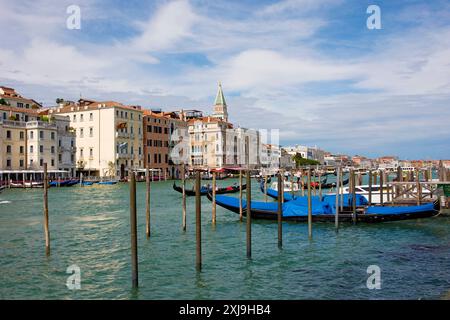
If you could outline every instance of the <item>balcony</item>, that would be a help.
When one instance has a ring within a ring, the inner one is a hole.
[[[40,128],[53,129],[57,129],[57,127],[55,123],[48,122],[42,121],[30,121],[26,123],[26,127],[29,128]]]
[[[19,128],[25,128],[26,126],[26,122],[10,120],[0,120],[0,124],[1,123],[5,126]]]
[[[125,132],[119,132],[121,131],[117,132],[116,130],[116,138],[126,138],[126,139],[130,138],[130,134]]]
[[[116,158],[119,159],[128,159],[130,158],[130,154],[126,153],[116,153]]]

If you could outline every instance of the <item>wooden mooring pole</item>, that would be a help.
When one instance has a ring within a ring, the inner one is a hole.
[[[214,170],[213,174],[213,178],[212,193],[212,224],[215,225],[216,223],[216,173]]]
[[[312,239],[312,212],[311,193],[311,169],[309,168],[308,167],[307,180],[308,194],[307,192],[308,198],[307,202],[308,204],[308,235],[309,239]]]
[[[351,172],[351,181],[352,199],[352,218],[353,224],[356,224],[357,217],[356,214],[356,178],[355,173],[352,169]]]
[[[335,228],[336,232],[338,232],[339,226],[339,201],[340,187],[339,189],[340,181],[340,177],[341,171],[340,173],[341,168],[339,167],[337,168],[336,183],[336,190],[335,209]]]
[[[417,205],[421,205],[422,201],[422,192],[420,182],[419,174],[419,170],[420,169],[416,168],[416,185],[417,201]]]
[[[202,257],[201,252],[202,248],[201,243],[201,182],[200,171],[196,171],[195,195],[196,201],[195,200],[196,205],[196,269],[197,271],[201,271],[202,265]]]
[[[340,179],[341,188],[340,203],[340,212],[344,211],[343,210],[344,196],[344,191],[343,172],[342,167],[340,167],[340,174],[341,172]]]
[[[130,218],[131,240],[131,257],[132,279],[132,287],[137,289],[138,285],[138,259],[137,236],[137,221],[136,198],[136,184],[135,173],[130,170],[129,184],[130,196]]]
[[[147,166],[146,171],[146,235],[147,239],[150,238],[150,197],[151,189],[150,178],[149,169]]]
[[[267,192],[267,184],[268,178],[266,174],[264,177],[264,198],[266,203],[268,199]]]
[[[247,136],[245,141],[246,147],[246,166],[247,164],[246,181],[247,186],[246,189],[246,196],[247,194],[246,201],[246,234],[247,254],[247,258],[251,258],[252,251],[251,244],[252,246],[251,239],[251,228],[252,230],[251,221],[251,178],[250,174],[249,153],[249,137]]]
[[[48,178],[47,167],[47,163],[44,163],[44,193],[43,197],[44,205],[44,226],[45,246],[45,251],[47,256],[50,255],[50,242],[49,227],[49,223],[48,202]]]
[[[242,188],[243,184],[242,170],[240,168],[239,173],[239,183],[240,187],[239,196],[239,218],[242,223],[243,220],[243,201],[242,203],[243,196],[243,192]],[[248,188],[248,186],[245,187]]]
[[[278,177],[278,200],[277,198],[278,204],[277,213],[278,227],[278,247],[281,248],[282,248],[282,200],[281,196],[283,191],[282,190],[281,175],[279,172]]]
[[[383,192],[384,183],[383,178],[383,173],[380,169],[380,178],[379,176],[380,180],[380,203],[382,207],[384,205]]]
[[[185,177],[186,173],[185,170],[185,166],[183,162],[182,167],[182,230],[185,231],[186,231],[186,181]]]
[[[370,169],[368,175],[369,175],[368,180],[369,180],[368,183],[369,187],[368,185],[369,190],[368,191],[369,193],[368,198],[369,198],[368,201],[370,206],[372,203],[372,177],[373,179],[372,174],[372,169]]]

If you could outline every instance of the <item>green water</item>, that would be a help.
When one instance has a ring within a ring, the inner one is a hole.
[[[390,299],[440,299],[447,295],[450,289],[450,218],[440,217],[419,220],[370,225],[343,225],[337,235],[332,224],[313,224],[313,241],[308,240],[306,224],[283,223],[284,244],[282,251],[277,248],[277,223],[253,220],[253,258],[246,260],[245,221],[240,224],[238,215],[218,207],[216,228],[211,225],[211,203],[202,197],[203,270],[198,274],[195,269],[195,228],[194,198],[188,198],[187,232],[181,231],[181,195],[173,191],[170,182],[154,182],[152,186],[151,240],[145,238],[145,184],[138,183],[139,291],[131,290],[130,260],[129,195],[127,185],[57,188],[49,189],[51,256],[46,257],[44,248],[42,202],[42,189],[26,190],[5,190],[0,196],[0,237],[1,299]],[[81,269],[81,290],[69,290],[66,286],[66,267],[77,264]],[[367,267],[373,264],[381,267],[381,290],[370,290],[366,287]],[[253,199],[264,199],[255,181],[253,187]],[[230,184],[229,179],[219,184]]]

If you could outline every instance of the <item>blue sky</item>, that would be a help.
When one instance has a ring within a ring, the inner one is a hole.
[[[140,1],[73,0],[69,1],[14,1],[0,0],[2,40],[0,51],[0,84],[14,87],[25,96],[53,105],[57,97],[74,100],[83,97],[101,100],[115,100],[125,103],[168,109],[195,108],[211,112],[217,85],[221,81],[225,92],[232,122],[248,128],[280,128],[282,145],[297,144],[317,145],[329,151],[372,156],[395,154],[407,159],[422,158],[450,158],[450,3],[446,1],[390,1],[300,0],[264,1],[208,1],[204,0]],[[66,8],[73,3],[81,7],[81,30],[66,29]],[[367,30],[367,6],[377,4],[381,10],[382,30]]]

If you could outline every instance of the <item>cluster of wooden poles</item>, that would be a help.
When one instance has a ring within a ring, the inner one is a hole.
[[[133,288],[138,288],[138,253],[137,228],[136,183],[136,173],[130,172],[129,180],[130,200],[131,255],[132,283]],[[195,183],[196,243],[196,270],[201,272],[202,266],[201,210],[201,180],[200,171],[195,171]],[[251,204],[251,177],[248,165],[248,155],[247,153],[246,186],[246,252],[247,258],[251,259],[252,253],[252,237],[251,233],[252,229]],[[282,224],[282,207],[284,200],[284,173],[281,169],[278,173],[278,204],[277,211],[278,233],[278,247],[282,248],[283,241]],[[343,192],[343,172],[341,167],[337,167],[336,183],[335,227],[337,232],[339,228],[339,212],[343,211],[344,203]],[[50,255],[50,242],[48,208],[48,185],[47,164],[44,162],[44,227],[46,254]],[[311,175],[311,168],[307,168],[308,238],[312,239],[312,198]],[[148,167],[146,173],[146,237],[150,238],[150,199],[151,181]],[[351,206],[353,214],[353,222],[356,223],[356,214],[355,187],[357,183],[355,171],[350,170],[350,180]],[[184,166],[182,166],[182,230],[186,232],[186,198],[185,187],[186,183]],[[216,172],[213,172],[212,200],[212,224],[216,225]],[[243,198],[242,185],[243,175],[241,170],[239,174],[240,190],[239,198],[240,206],[240,220],[243,221]],[[377,183],[377,174],[369,169],[369,203],[371,203],[371,189],[372,183]],[[387,178],[380,171],[379,178],[381,187],[383,184],[383,180]],[[397,173],[397,180],[402,179],[402,174],[400,166]],[[267,190],[267,175],[264,179],[265,190]],[[292,172],[291,174],[291,190],[294,184]],[[389,199],[389,192],[393,193],[394,190],[387,190],[387,199]],[[360,174],[357,181],[361,184],[362,178]],[[381,196],[383,200],[383,188],[380,188]],[[420,184],[418,184],[418,190],[420,190]],[[320,188],[319,192],[320,196],[322,192]],[[248,140],[245,145],[248,147]],[[418,174],[416,181],[419,181]],[[267,193],[265,197],[267,202]]]

